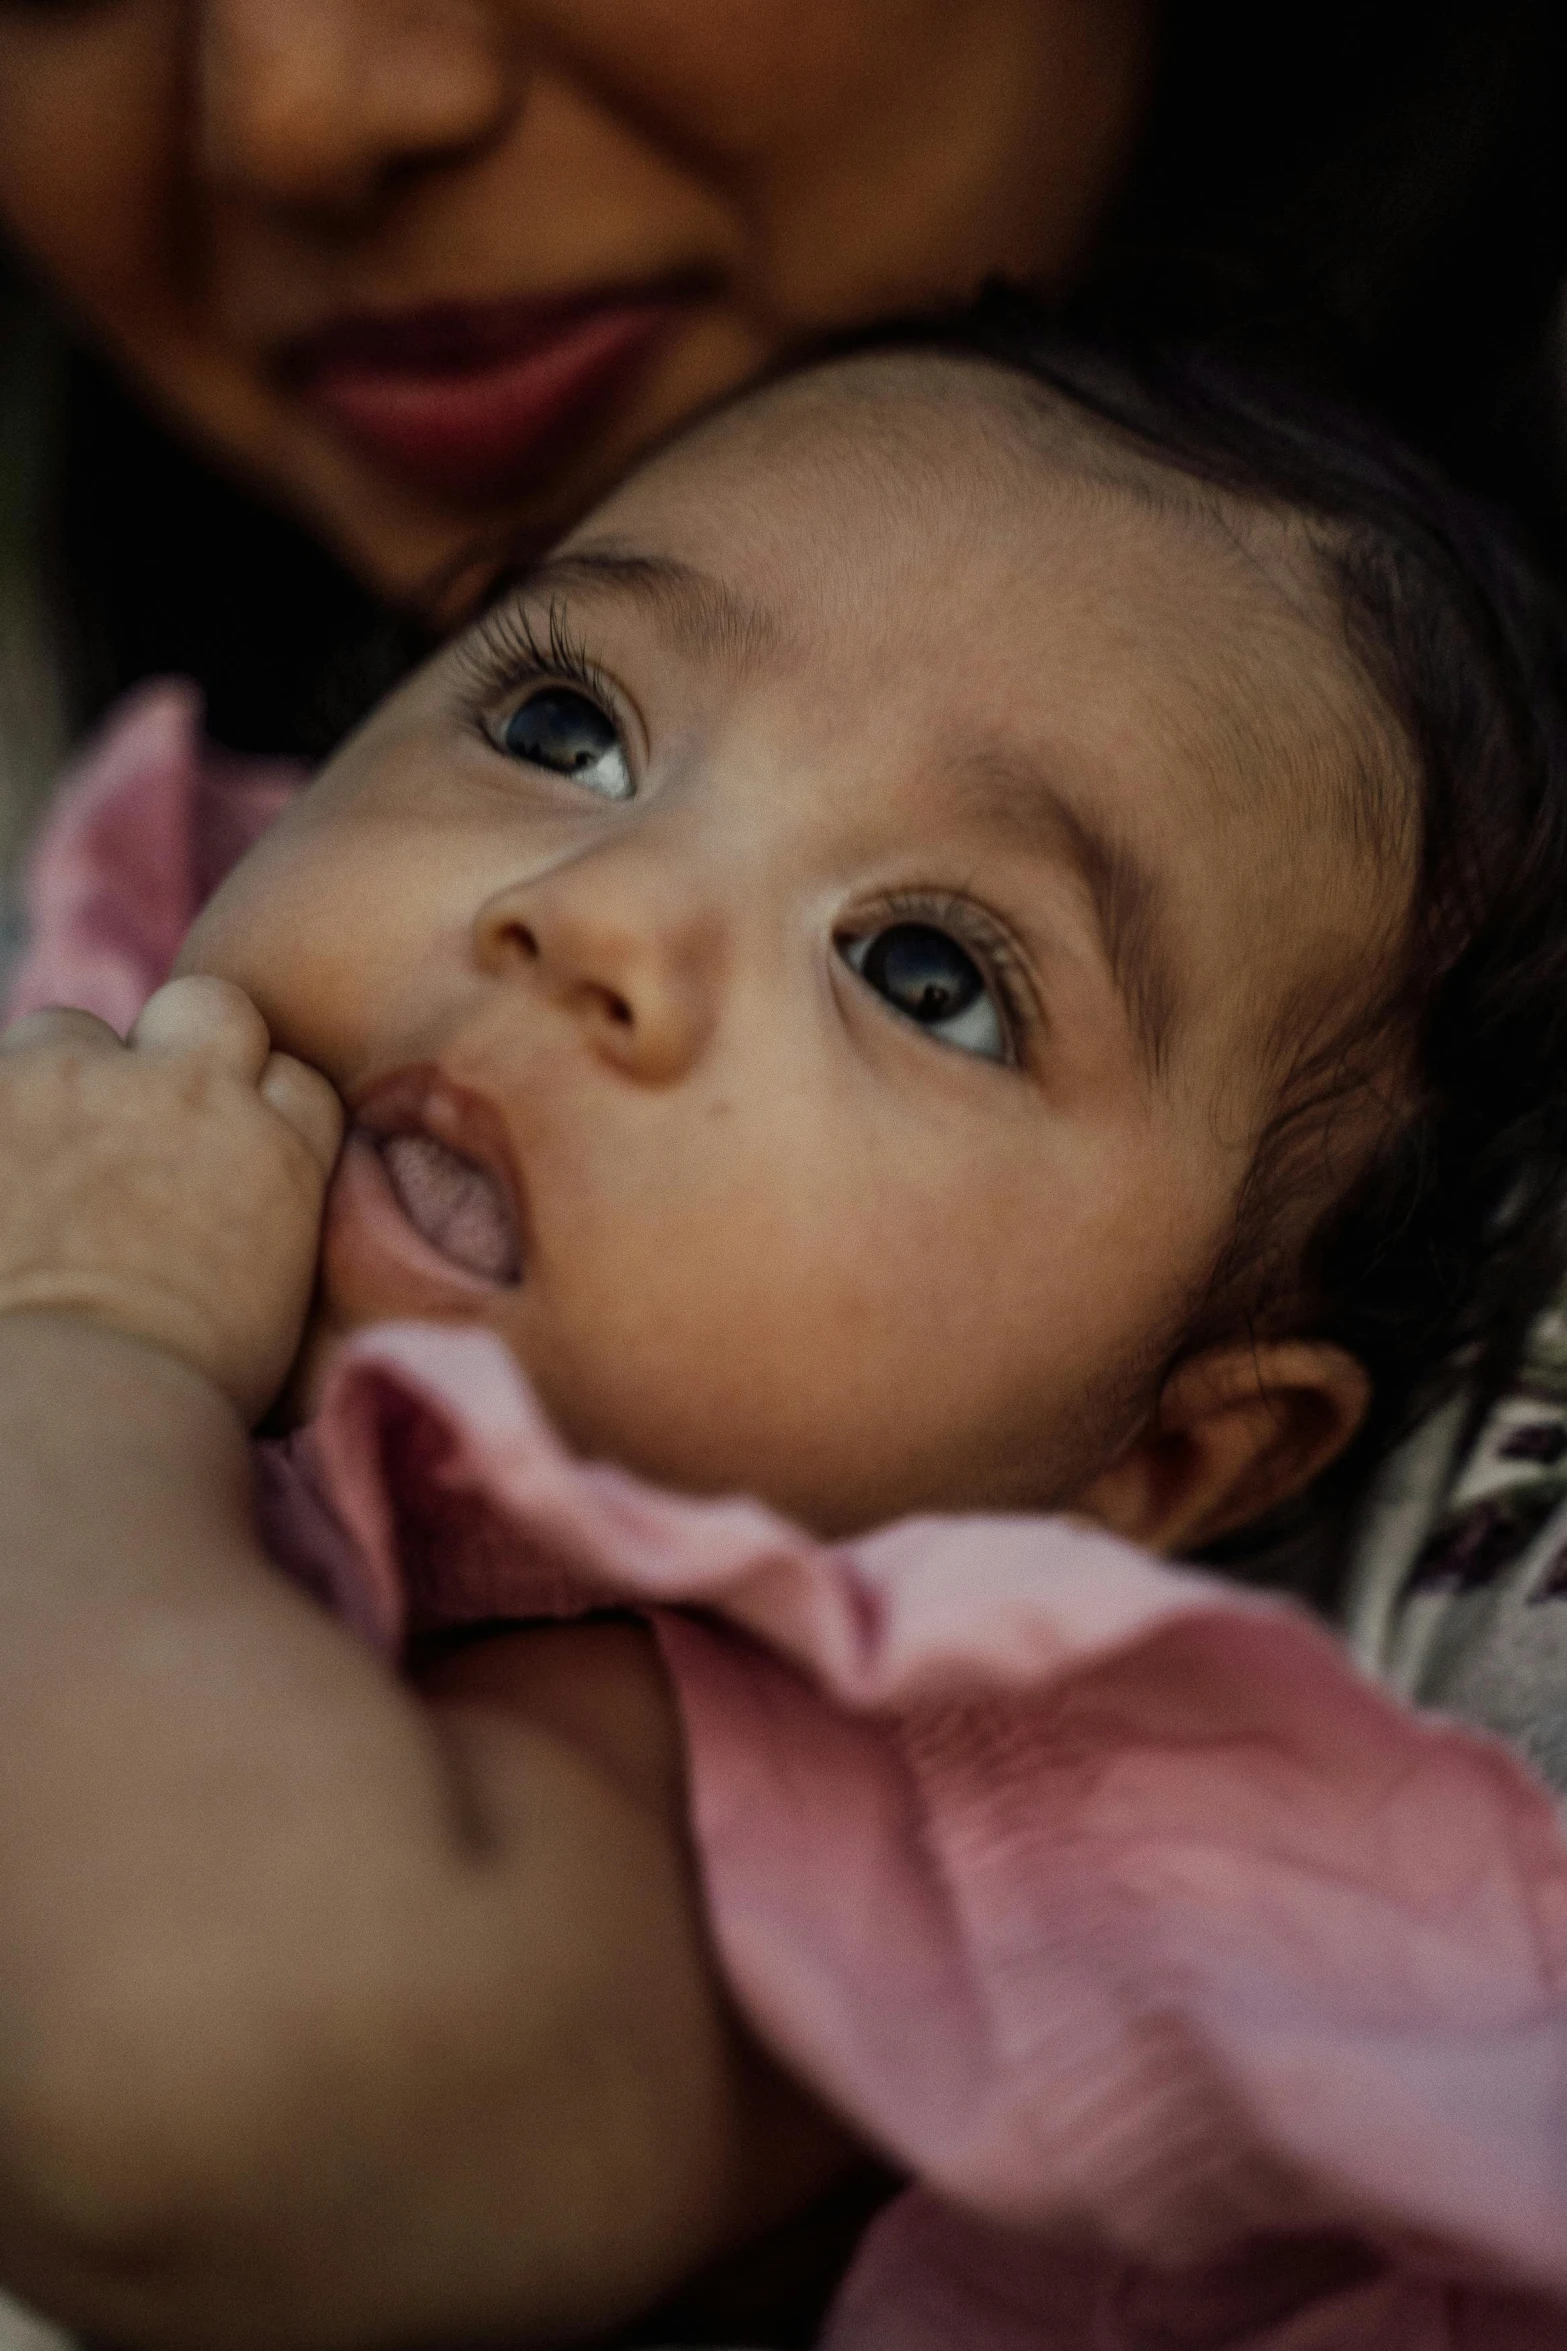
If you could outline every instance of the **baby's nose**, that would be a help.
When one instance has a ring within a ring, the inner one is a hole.
[[[724,963],[721,922],[691,901],[638,897],[596,875],[567,873],[509,886],[481,907],[474,926],[474,953],[479,969],[498,979],[523,983],[568,1016],[595,1055],[641,1084],[666,1086],[684,1076],[699,1058],[716,1021]]]

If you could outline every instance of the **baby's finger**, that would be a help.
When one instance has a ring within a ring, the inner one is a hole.
[[[342,1139],[344,1113],[339,1097],[323,1074],[287,1054],[273,1054],[267,1063],[257,1088],[263,1099],[298,1132],[328,1175],[335,1164]]]
[[[15,1053],[72,1043],[92,1050],[123,1050],[123,1040],[111,1026],[84,1010],[53,1006],[21,1017],[0,1034],[0,1053]]]
[[[131,1045],[151,1052],[196,1053],[247,1079],[258,1079],[266,1065],[272,1044],[265,1021],[249,997],[230,981],[206,975],[193,975],[168,982],[151,997],[131,1032]]]

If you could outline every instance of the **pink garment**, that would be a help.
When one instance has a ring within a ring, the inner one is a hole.
[[[202,739],[200,695],[185,681],[159,681],[126,698],[63,781],[29,862],[26,897],[30,936],[5,992],[7,1018],[60,1003],[92,1011],[123,1034],[168,972],[195,913],[223,875],[300,787],[302,773],[288,761],[238,758],[215,750]]]
[[[1296,1609],[1162,1563],[1069,1521],[1019,1518],[917,1520],[823,1548],[755,1503],[687,1501],[564,1453],[507,1354],[486,1334],[407,1324],[365,1335],[347,1352],[314,1428],[265,1463],[265,1520],[273,1543],[353,1622],[392,1651],[408,1629],[626,1605],[651,1611],[679,1701],[711,1927],[730,1988],[763,2040],[920,2184],[872,2228],[828,2326],[831,2351],[1038,2347],[1130,2351],[1567,2346],[1567,1854],[1549,1798],[1501,1745],[1406,1709],[1357,1676],[1337,1644]]]
[[[484,1334],[393,1325],[346,1350],[319,1421],[288,1447],[258,1449],[263,1524],[289,1568],[389,1652],[409,1628],[625,1604],[649,1611],[674,1683],[687,1741],[693,1822],[715,1944],[735,1998],[765,2043],[916,2181],[868,2232],[827,2322],[826,2351],[1567,2351],[1567,1853],[1549,1797],[1500,1745],[1386,1697],[1303,1614],[1055,1519],[925,1519],[824,1548],[750,1502],[689,1502],[565,1455],[508,1356]],[[122,1023],[164,972],[199,885],[190,832],[205,792],[189,709],[164,691],[139,705],[80,777],[36,863],[40,925],[21,995],[83,1001]]]

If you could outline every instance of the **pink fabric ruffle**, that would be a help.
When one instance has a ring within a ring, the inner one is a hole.
[[[1500,1744],[1404,1708],[1358,1676],[1335,1643],[1302,1614],[1057,1519],[919,1519],[826,1548],[749,1501],[687,1501],[565,1454],[504,1350],[482,1333],[393,1325],[350,1347],[314,1429],[265,1461],[265,1518],[278,1553],[387,1649],[413,1628],[628,1604],[651,1612],[679,1699],[712,1933],[734,1996],[764,2042],[920,2185],[881,2215],[847,2278],[824,2339],[833,2351],[1062,2346],[1062,2351],[1439,2351],[1567,2347],[1567,1854],[1549,1798]]]
[[[123,1034],[167,973],[203,899],[299,788],[303,773],[289,762],[229,756],[204,742],[200,695],[188,682],[162,681],[143,688],[120,705],[62,782],[29,862],[25,892],[30,935],[6,991],[7,1018],[59,1004],[90,1010]]]

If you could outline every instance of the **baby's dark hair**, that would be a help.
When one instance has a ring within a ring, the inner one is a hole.
[[[1181,1342],[1181,1355],[1238,1330],[1330,1338],[1360,1360],[1373,1382],[1374,1404],[1356,1443],[1314,1498],[1329,1514],[1419,1413],[1464,1381],[1481,1409],[1512,1368],[1529,1320],[1560,1273],[1567,1150],[1567,610],[1499,517],[1454,489],[1370,422],[1187,347],[1106,345],[1065,334],[1029,296],[994,286],[978,304],[941,319],[899,323],[853,339],[857,351],[922,351],[1000,364],[1188,481],[1301,518],[1353,659],[1405,744],[1418,804],[1412,912],[1368,1007],[1303,1032],[1285,1058],[1276,1110],[1257,1148],[1229,1239]],[[1329,1133],[1354,1103],[1382,1105],[1376,1138],[1284,1264],[1276,1244],[1284,1206],[1320,1187]]]

